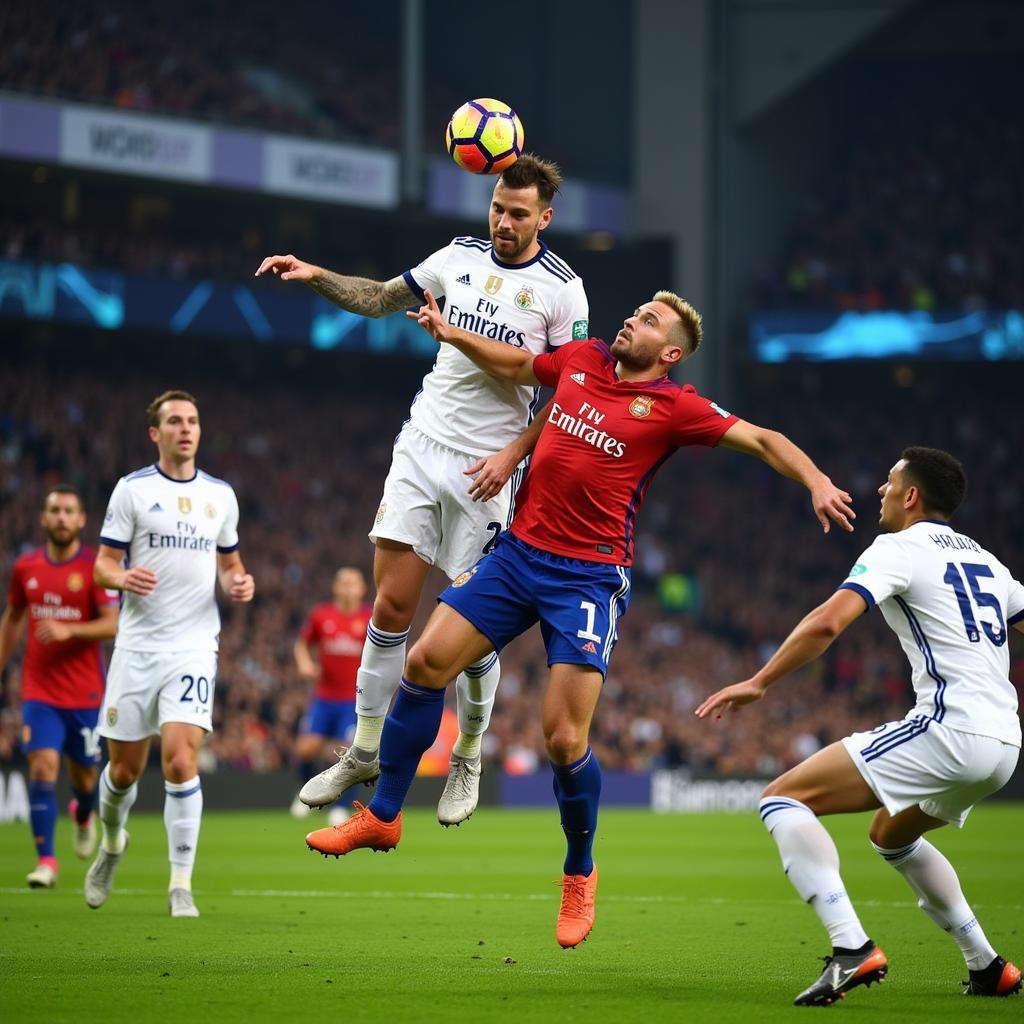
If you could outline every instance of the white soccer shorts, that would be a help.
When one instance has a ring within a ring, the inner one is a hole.
[[[155,652],[124,651],[115,647],[108,670],[104,700],[99,720],[99,734],[113,740],[134,741],[160,734],[162,725],[169,722],[181,722],[196,725],[208,732],[212,731],[212,712],[218,653],[213,651]]]
[[[441,569],[451,580],[470,568],[491,549],[499,533],[507,527],[513,490],[520,480],[522,470],[518,469],[499,494],[487,502],[473,502],[468,493],[472,480],[463,471],[478,461],[479,457],[454,450],[438,443],[407,423],[396,441],[392,462],[374,524],[369,534],[370,540],[386,539],[410,545],[422,560]]]
[[[916,804],[929,815],[961,828],[974,804],[1002,788],[1012,775],[1021,749],[995,738],[950,729],[925,715],[916,717],[887,723],[870,731],[851,734],[842,741],[862,776],[888,812],[893,816]]]

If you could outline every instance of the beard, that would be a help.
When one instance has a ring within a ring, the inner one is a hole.
[[[620,343],[617,339],[610,347],[610,351],[621,365],[634,372],[643,372],[652,368],[658,361],[659,353],[639,351],[633,348],[627,343]]]
[[[497,255],[499,247],[499,242],[504,246],[512,246],[508,249],[502,248],[501,253],[499,258],[506,262],[514,262],[528,249],[532,242],[532,239],[507,238],[502,238],[496,235],[492,231],[491,235],[492,245]]]
[[[45,530],[48,541],[56,548],[66,548],[72,545],[77,538],[77,532],[71,528],[68,527],[55,529],[46,528]]]

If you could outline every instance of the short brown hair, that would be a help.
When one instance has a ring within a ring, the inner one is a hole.
[[[192,403],[198,411],[198,403],[194,396],[184,390],[167,390],[152,400],[147,407],[146,412],[149,425],[155,427],[160,427],[160,411],[163,404],[169,401],[186,401]]]
[[[562,181],[562,176],[559,166],[553,162],[546,161],[531,153],[524,153],[508,168],[502,172],[499,179],[507,188],[518,189],[536,186],[543,207],[549,206]]]
[[[44,495],[43,508],[44,512],[48,504],[49,497],[55,494],[60,495],[66,494],[74,496],[78,504],[80,511],[84,508],[82,496],[80,490],[72,484],[64,482],[56,484],[48,489]]]
[[[662,290],[655,293],[652,300],[663,303],[673,309],[679,315],[681,323],[678,329],[683,336],[674,338],[682,347],[687,349],[684,355],[689,356],[696,352],[700,345],[703,337],[702,318],[700,313],[689,303],[672,291]],[[678,330],[674,324],[669,333],[669,337],[673,339],[673,331]]]

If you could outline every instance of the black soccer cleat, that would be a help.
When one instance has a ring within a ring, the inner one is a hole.
[[[866,951],[861,953],[828,956],[824,958],[826,966],[820,977],[794,999],[794,1006],[827,1006],[844,997],[846,992],[860,985],[870,986],[873,982],[883,982],[888,972],[888,962],[883,950],[869,942]]]
[[[1005,997],[1020,992],[1022,988],[1021,970],[998,955],[986,968],[977,971],[971,970],[969,979],[962,982],[964,986],[963,994],[971,996]]]

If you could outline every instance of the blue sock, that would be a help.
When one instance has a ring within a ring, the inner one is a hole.
[[[304,783],[309,780],[317,773],[315,763],[311,761],[302,761],[297,764],[296,769],[301,782]]]
[[[54,835],[57,812],[55,783],[35,780],[31,780],[29,786],[30,820],[38,857],[54,857]]]
[[[428,688],[410,683],[403,677],[391,712],[386,719],[381,739],[380,752],[381,773],[369,809],[382,821],[393,821],[402,807],[422,756],[435,740],[440,727],[444,705],[445,690]]]
[[[362,783],[357,783],[346,790],[340,795],[333,806],[351,811],[352,805],[354,801],[361,797]]]
[[[553,788],[560,810],[562,827],[567,840],[567,850],[564,866],[564,873],[589,875],[593,869],[592,849],[596,830],[601,787],[600,764],[589,746],[584,755],[575,763],[568,765],[551,764],[554,775]]]
[[[84,791],[72,786],[72,794],[77,802],[76,815],[75,814],[76,822],[80,825],[84,825],[95,808],[96,800],[96,787],[88,791]]]

